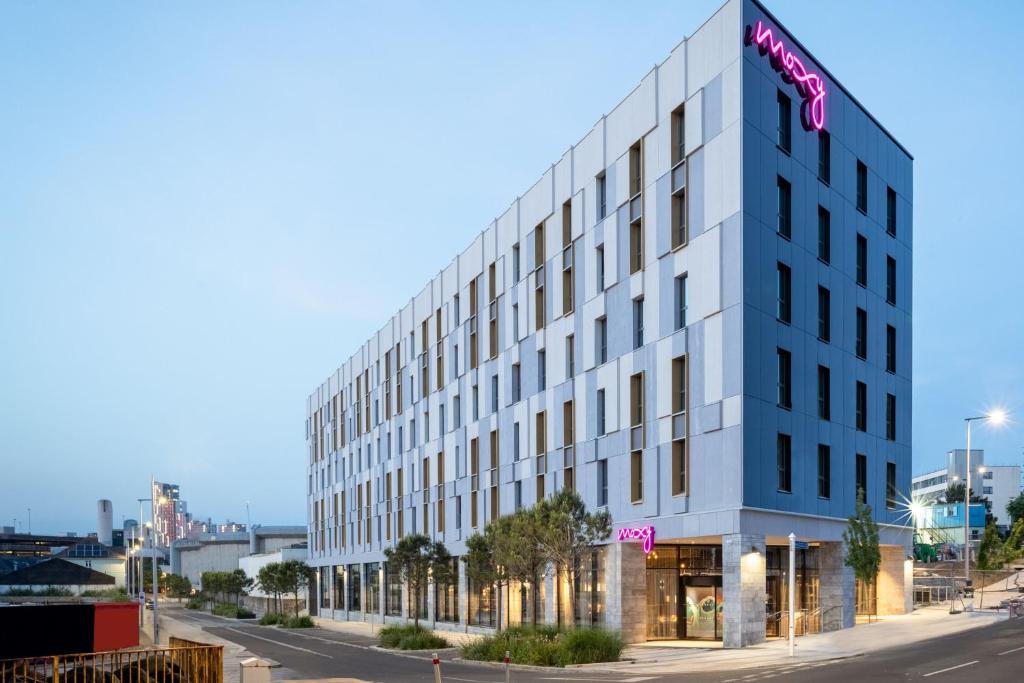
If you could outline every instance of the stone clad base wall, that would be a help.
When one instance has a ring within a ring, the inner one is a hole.
[[[722,535],[724,621],[723,628],[723,645],[728,648],[744,647],[762,642],[766,639],[765,607],[767,598],[766,592],[765,535],[740,533]]]
[[[607,556],[606,575],[607,579],[605,617],[609,628],[620,631],[623,638],[627,643],[645,642],[647,633],[646,616],[646,558],[640,543],[612,543],[607,546]]]
[[[892,615],[909,613],[913,608],[913,593],[912,589],[913,575],[912,563],[906,561],[907,551],[901,546],[883,546],[879,547],[881,552],[881,561],[877,583],[877,611],[879,615]]]

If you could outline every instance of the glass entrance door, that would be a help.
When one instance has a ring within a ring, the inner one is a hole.
[[[678,616],[680,605],[679,595],[680,579],[677,569],[648,569],[647,574],[647,638],[651,640],[679,638],[678,627]]]
[[[685,585],[686,620],[686,638],[713,640],[719,638],[720,628],[719,624],[720,618],[720,588],[712,586]]]

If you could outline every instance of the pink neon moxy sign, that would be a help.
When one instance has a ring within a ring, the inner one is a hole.
[[[649,526],[625,528],[621,529],[617,532],[617,541],[636,540],[641,540],[643,543],[643,549],[645,554],[649,554],[653,549],[655,531],[653,526]]]
[[[825,121],[825,104],[826,90],[823,78],[816,73],[809,72],[803,63],[792,51],[788,50],[781,39],[776,40],[771,29],[766,27],[759,19],[754,27],[747,25],[744,44],[757,46],[760,53],[768,56],[773,67],[781,73],[784,81],[794,84],[803,99],[801,114],[803,124],[806,129],[823,130]]]

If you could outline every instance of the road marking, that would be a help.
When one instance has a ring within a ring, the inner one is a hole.
[[[484,681],[476,679],[470,679],[448,676],[447,678],[450,680],[463,681],[471,683],[493,683],[489,681]]]
[[[998,656],[1000,656],[1008,654],[1019,651],[1024,650],[1024,646],[1012,649],[1002,652],[998,653],[997,657]]]
[[[924,674],[924,677],[927,677],[947,672],[969,666],[978,663],[979,660],[974,660],[972,661],[940,670]]]
[[[635,677],[623,679],[597,678],[581,678],[564,676],[566,677],[542,677],[541,680],[561,680],[584,681],[599,681],[605,683],[613,682],[616,683],[638,683],[642,681],[652,680],[655,677]]]
[[[243,635],[279,645],[296,650],[323,657],[333,659],[331,655],[326,654],[309,649],[296,646],[281,641],[275,640],[236,629],[228,626],[225,630],[231,631]]]

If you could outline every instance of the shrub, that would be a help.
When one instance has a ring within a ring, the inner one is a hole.
[[[293,617],[288,618],[282,622],[282,626],[286,628],[311,628],[316,626],[310,616],[305,616]]]
[[[81,597],[98,598],[116,602],[126,602],[130,599],[124,587],[122,587],[107,589],[94,589],[83,591]]]
[[[217,604],[212,608],[212,613],[218,616],[233,618],[238,618],[238,609],[235,605],[229,604]]]
[[[242,619],[251,619],[255,618],[256,614],[251,610],[244,606],[240,606],[237,610],[237,618]]]
[[[564,666],[568,664],[578,664],[617,661],[625,644],[617,633],[596,629],[579,629],[560,631],[554,626],[540,626],[536,627],[512,627],[503,632],[464,646],[462,653],[466,659],[502,662],[507,650],[513,663],[544,666]]]
[[[274,625],[284,622],[284,616],[278,613],[269,613],[269,612],[260,617],[259,624],[265,626],[270,625]]]
[[[199,610],[204,608],[205,602],[202,598],[194,597],[187,602],[185,606],[187,609],[194,610]]]
[[[379,643],[382,647],[405,650],[437,649],[449,647],[448,642],[425,627],[409,624],[411,625],[395,625],[384,627],[378,634]]]

